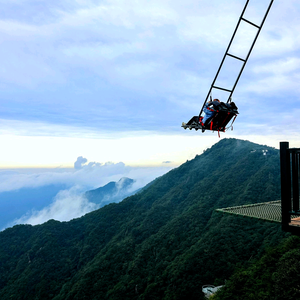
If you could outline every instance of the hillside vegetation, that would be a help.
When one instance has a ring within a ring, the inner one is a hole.
[[[239,299],[248,300],[256,299],[267,300],[291,300],[300,299],[300,241],[299,237],[292,237],[280,244],[280,246],[268,250],[266,254],[258,261],[253,263],[247,268],[241,268],[227,281],[225,286],[210,300],[241,300]]]
[[[216,208],[275,200],[280,199],[279,151],[269,147],[234,139],[222,139],[219,143],[156,180],[136,195],[129,197],[117,204],[111,204],[77,219],[67,222],[50,221],[39,226],[20,225],[7,229],[0,233],[0,299],[53,299],[57,300],[76,299],[205,299],[200,288],[205,284],[222,285],[234,272],[237,268],[249,266],[253,260],[260,259],[266,249],[276,245],[286,237],[278,224],[227,215],[215,212]]]
[[[110,182],[104,186],[98,188],[93,190],[88,191],[84,194],[87,199],[91,202],[97,204],[97,208],[100,208],[110,203],[115,203],[119,202],[126,197],[132,195],[137,192],[136,191],[132,191],[132,186],[135,181],[132,179],[126,177],[122,177],[118,182]]]

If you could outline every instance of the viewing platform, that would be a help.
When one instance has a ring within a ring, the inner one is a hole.
[[[281,200],[240,206],[217,209],[218,212],[226,213],[259,219],[266,221],[281,223],[282,229],[287,232],[291,232],[293,234],[300,235],[300,179],[300,148],[289,148],[289,142],[280,142],[280,160],[281,194]]]
[[[274,201],[261,203],[239,206],[217,209],[218,212],[226,213],[240,216],[260,219],[266,221],[282,223],[282,219],[281,200]],[[299,215],[295,215],[291,214],[291,221],[288,226],[295,226],[300,227],[300,219]]]

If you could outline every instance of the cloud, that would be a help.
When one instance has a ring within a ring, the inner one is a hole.
[[[77,136],[86,137],[103,135],[108,136],[149,132],[154,133],[176,133],[180,130],[180,124],[199,112],[219,65],[244,5],[241,1],[196,0],[178,1],[158,0],[124,1],[116,0],[100,1],[92,0],[62,1],[54,0],[42,5],[30,0],[14,1],[1,1],[0,22],[0,56],[5,57],[0,68],[0,86],[1,90],[0,109],[0,133],[27,136]],[[251,128],[252,122],[259,123],[264,128],[269,128],[267,121],[274,114],[280,119],[287,119],[292,108],[279,106],[283,99],[299,99],[299,52],[300,48],[299,1],[275,1],[233,96],[241,112],[235,124],[243,124],[244,128]],[[254,4],[247,16],[256,23],[262,6],[270,1],[249,1]],[[249,29],[244,27],[242,37],[236,45],[238,53],[244,49],[243,39],[247,42]],[[73,170],[73,178],[81,176],[77,171],[83,170],[88,173],[86,168]],[[261,110],[261,103],[269,103],[267,110]],[[11,153],[16,148],[10,142],[7,147]],[[264,117],[258,120],[259,111],[263,111]],[[269,99],[269,95],[278,96],[275,100]],[[86,153],[79,151],[72,160],[82,154]],[[299,108],[299,100],[292,107]],[[225,77],[232,75],[229,69]],[[171,156],[160,160],[170,159],[174,160]],[[60,175],[70,178],[70,174]],[[282,108],[278,115],[278,106]]]
[[[171,167],[133,167],[127,166],[122,162],[116,163],[108,162],[104,163],[92,162],[85,164],[88,160],[82,156],[77,158],[77,162],[76,169],[74,163],[74,169],[61,168],[53,169],[45,169],[41,170],[37,169],[20,169],[12,171],[8,171],[6,170],[0,171],[0,192],[17,190],[23,188],[34,188],[54,184],[64,184],[69,187],[79,186],[84,190],[97,188],[106,184],[111,181],[118,181],[123,177],[128,177],[136,180],[133,188],[138,189],[157,177],[162,175],[173,168]]]
[[[66,184],[70,186],[67,190],[62,190],[56,195],[51,204],[39,211],[35,210],[30,211],[6,225],[5,228],[19,224],[29,224],[34,225],[44,223],[50,219],[54,219],[60,221],[67,221],[81,216],[111,202],[119,201],[129,194],[141,188],[154,179],[162,175],[171,169],[171,167],[149,168],[150,167],[139,168],[127,167],[122,163],[115,164],[110,162],[102,164],[91,162],[74,171],[58,170],[50,172],[45,170],[38,173],[38,170],[31,170],[26,173],[21,174],[16,171],[4,171],[0,172],[0,192],[13,190],[25,187],[32,187],[32,188],[55,183]],[[117,182],[115,194],[105,197],[99,204],[91,203],[84,195],[85,191],[103,186],[111,181]],[[124,176],[135,179],[131,185],[124,188],[124,184],[129,184]],[[81,163],[86,160],[81,157],[78,161]]]
[[[43,121],[48,124],[47,133],[57,124],[63,124],[71,128],[76,125],[103,132],[131,130],[176,131],[175,121],[200,109],[223,54],[244,4],[236,1],[223,2],[187,0],[184,5],[179,1],[156,0],[150,1],[111,1],[55,1],[37,8],[31,1],[1,1],[3,13],[0,13],[1,52],[6,58],[0,70],[2,98],[0,111],[6,120]],[[294,58],[298,56],[299,46],[298,1],[291,1],[278,4],[274,3],[241,81],[250,85],[244,92],[263,94],[274,90],[274,86],[280,86],[282,90],[294,89],[297,93],[298,77],[295,73],[299,68],[297,61],[295,70],[291,69]],[[275,70],[276,63],[281,56],[292,58],[285,67],[285,76],[279,76],[275,72],[264,74],[270,65]],[[259,13],[268,1],[255,1],[255,5],[249,11],[249,18],[255,22]],[[166,115],[170,116],[168,126],[157,126],[165,121]],[[248,29],[242,29],[242,37],[248,39]],[[238,41],[237,50],[243,49],[243,44]],[[26,13],[22,13],[26,4]],[[16,128],[23,133],[24,129]]]
[[[80,157],[78,157],[76,162],[74,164],[74,169],[82,169],[83,166],[81,166],[87,162],[87,159],[82,157],[81,155]]]
[[[87,213],[97,209],[97,205],[88,201],[84,196],[81,191],[78,187],[72,187],[71,189],[67,190],[60,191],[54,199],[53,203],[47,207],[39,211],[32,211],[18,219],[13,221],[10,226],[17,224],[28,224],[35,225],[44,223],[50,219],[54,219],[60,221],[68,221],[72,219],[77,218]]]
[[[298,73],[300,66],[300,59],[296,57],[284,57],[286,58],[282,58],[274,60],[273,61],[268,63],[268,62],[262,65],[258,65],[254,66],[252,70],[256,73],[259,74],[285,74],[297,71]]]
[[[50,219],[62,221],[67,221],[81,216],[102,206],[112,202],[118,202],[133,192],[143,187],[151,181],[172,169],[172,166],[160,167],[130,167],[121,162],[117,163],[107,162],[103,164],[96,162],[90,162],[85,158],[81,156],[76,159],[77,167],[73,169],[34,169],[4,170],[0,171],[0,200],[2,192],[8,192],[26,188],[26,196],[29,193],[36,193],[40,187],[52,185],[63,186],[64,190],[60,190],[49,206],[50,197],[45,203],[42,198],[34,200],[35,202],[23,203],[23,207],[13,214],[13,218],[18,217],[12,222],[4,224],[6,228],[18,224],[40,224]],[[115,193],[106,197],[100,203],[96,204],[89,202],[84,195],[86,191],[95,189],[105,185],[112,181],[117,182]],[[40,210],[29,210],[25,215],[24,213],[32,207],[42,207],[47,206]],[[126,178],[134,179],[130,186]],[[21,212],[24,215],[20,217]]]

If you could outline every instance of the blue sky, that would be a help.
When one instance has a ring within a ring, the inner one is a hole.
[[[217,0],[157,1],[122,1],[118,0],[100,1],[42,1],[34,0],[2,1],[0,16],[1,65],[0,70],[0,140],[5,146],[0,162],[0,167],[46,167],[71,166],[81,154],[93,161],[104,162],[108,161],[121,162],[131,165],[159,165],[168,160],[177,165],[218,141],[217,133],[184,132],[180,124],[199,112],[245,2],[241,0],[221,1]],[[265,142],[277,147],[279,140],[286,138],[292,141],[298,141],[299,83],[299,1],[275,1],[264,27],[235,92],[233,99],[239,108],[241,114],[236,121],[234,131],[226,133],[226,136]],[[269,0],[251,0],[245,17],[254,22],[259,22]],[[253,31],[245,26],[233,47],[234,54],[242,54]],[[229,80],[231,72],[227,71],[224,78]],[[223,98],[217,94],[213,97]]]
[[[246,0],[182,0],[126,0],[71,0],[50,1],[32,0],[0,0],[0,91],[0,192],[57,183],[94,188],[125,176],[138,179],[140,186],[193,157],[220,140],[217,133],[182,130],[181,123],[198,114],[220,63]],[[300,147],[299,125],[300,33],[299,11],[300,2],[295,0],[275,1],[233,96],[240,113],[234,124],[234,130],[221,134],[221,138],[230,137],[248,140],[278,148],[280,141],[287,140],[294,147]],[[258,24],[270,0],[251,0],[245,17]],[[232,46],[233,54],[244,55],[247,44],[254,32],[245,25]],[[226,83],[231,81],[235,66],[229,64],[222,78]],[[80,156],[85,163],[78,169],[73,166]],[[213,98],[224,99],[222,94],[214,93]]]
[[[51,167],[72,167],[79,155],[95,163],[121,162],[131,166],[161,166],[168,160],[174,167],[199,153],[219,140],[217,133],[185,131],[179,125],[199,113],[211,83],[222,58],[245,2],[241,0],[221,1],[217,0],[157,1],[122,1],[118,0],[100,1],[34,1],[30,0],[8,1],[0,0],[1,7],[0,18],[1,63],[0,72],[0,139],[1,145],[0,168]],[[291,0],[283,2],[275,1],[233,97],[240,111],[233,130],[229,131],[220,137],[235,137],[278,147],[279,140],[289,140],[293,146],[298,146],[299,82],[299,2]],[[251,0],[246,15],[248,19],[259,24],[269,0]],[[242,56],[253,30],[245,26],[233,45],[232,52]],[[230,64],[224,75],[224,80],[230,82],[233,72]],[[225,98],[222,94],[215,93],[212,97]]]

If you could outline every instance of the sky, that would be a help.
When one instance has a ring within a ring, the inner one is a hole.
[[[125,1],[115,0],[103,1],[83,0],[69,1],[14,0],[10,1],[0,0],[1,7],[0,18],[1,65],[0,70],[0,141],[1,145],[0,168],[39,167],[72,167],[78,156],[85,156],[89,161],[123,163],[133,166],[157,166],[168,160],[176,166],[218,141],[217,133],[203,133],[184,131],[180,125],[199,113],[244,5],[245,0],[190,0],[184,1],[153,0]],[[292,143],[298,141],[299,81],[300,60],[298,56],[300,46],[298,13],[300,8],[299,0],[275,1],[233,96],[233,100],[239,108],[240,114],[235,123],[234,131],[228,131],[222,137],[234,137],[260,142],[277,147],[280,140],[287,139]],[[249,20],[259,24],[269,0],[251,0],[245,15]],[[243,54],[253,30],[243,26],[232,51],[235,55]],[[225,72],[225,79],[235,72],[229,65],[230,72]]]
[[[300,39],[299,0],[280,1],[275,0],[233,96],[240,113],[234,124],[233,131],[229,130],[219,138],[217,133],[185,130],[180,125],[199,113],[246,1],[242,0],[188,0],[184,1],[154,0],[58,0],[0,0],[0,146],[0,191],[8,190],[62,180],[78,185],[80,181],[95,187],[127,175],[142,176],[141,181],[146,182],[191,159],[223,138],[237,138],[279,148],[279,141],[289,141],[292,147],[300,147],[299,120]],[[251,26],[243,25],[239,31],[231,50],[232,54],[243,56],[254,32]],[[251,0],[245,16],[251,22],[259,24],[270,0]],[[229,60],[220,81],[230,85],[237,66]],[[215,90],[213,97],[223,100],[225,96]]]

